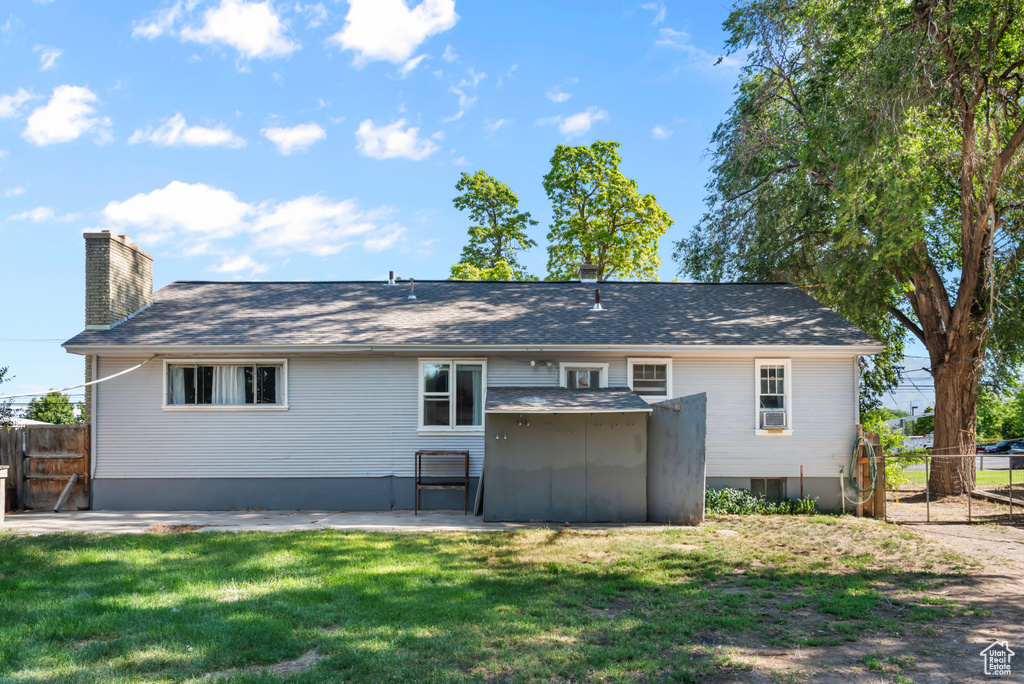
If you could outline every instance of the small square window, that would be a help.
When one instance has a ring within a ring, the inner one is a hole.
[[[627,375],[629,387],[636,393],[649,402],[661,401],[672,397],[672,360],[668,358],[659,359],[647,358],[629,358],[627,362]]]
[[[607,363],[562,363],[560,367],[560,386],[570,389],[585,390],[607,387]]]

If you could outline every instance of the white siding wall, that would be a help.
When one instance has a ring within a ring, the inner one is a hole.
[[[470,449],[472,475],[479,475],[485,435],[421,435],[417,433],[417,357],[302,356],[288,359],[288,411],[162,411],[162,363],[158,358],[138,370],[98,386],[96,472],[97,478],[238,477],[350,477],[411,476],[416,449]],[[857,418],[852,357],[792,356],[792,436],[757,436],[754,432],[754,357],[676,356],[673,363],[673,389],[676,397],[705,391],[708,395],[707,477],[798,477],[803,464],[806,477],[833,477],[848,459]],[[502,356],[488,359],[488,385],[557,386],[557,367],[530,367],[530,357]],[[622,357],[572,355],[556,361],[609,362],[609,385],[626,385],[626,358]],[[100,357],[99,378],[139,363],[139,357]]]
[[[288,411],[226,410],[165,411],[161,408],[163,364],[158,358],[134,372],[100,385],[98,396],[96,478],[229,477],[350,477],[413,476],[413,453],[419,449],[470,449],[472,476],[479,475],[483,452],[483,435],[420,436],[417,432],[417,358],[380,357],[368,358],[328,357],[288,359]],[[138,358],[100,357],[100,378],[139,363]]]
[[[707,392],[707,477],[799,477],[802,464],[805,477],[836,477],[840,466],[847,464],[855,435],[857,397],[854,391],[854,362],[852,357],[809,357],[791,356],[792,436],[755,435],[755,358],[695,358],[691,356],[673,359],[673,394],[680,396],[701,392]],[[760,358],[779,358],[767,352]]]

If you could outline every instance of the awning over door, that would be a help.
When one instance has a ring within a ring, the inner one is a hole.
[[[638,412],[649,413],[653,411],[646,401],[627,387],[615,387],[595,389],[575,389],[544,387],[488,387],[484,413],[492,414],[559,413],[623,413]]]

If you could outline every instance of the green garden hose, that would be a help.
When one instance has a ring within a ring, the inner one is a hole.
[[[844,499],[855,505],[862,505],[870,501],[876,486],[878,476],[876,458],[873,457],[873,447],[863,436],[858,436],[855,441],[850,460],[848,477],[850,488],[860,495],[868,494],[863,500],[850,499],[846,494],[845,486],[840,486]],[[856,481],[857,461],[859,450],[862,443],[872,456],[869,460],[870,483],[867,488],[860,488]],[[840,474],[840,481],[842,485],[842,468]]]

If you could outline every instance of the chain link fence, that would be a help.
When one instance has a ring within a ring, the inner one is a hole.
[[[887,479],[886,488],[887,516],[896,522],[972,523],[976,522],[1024,524],[1024,454],[980,454],[972,455],[885,456]],[[929,482],[932,468],[937,461],[949,458],[973,458],[975,462],[975,484],[969,495],[938,496]]]

